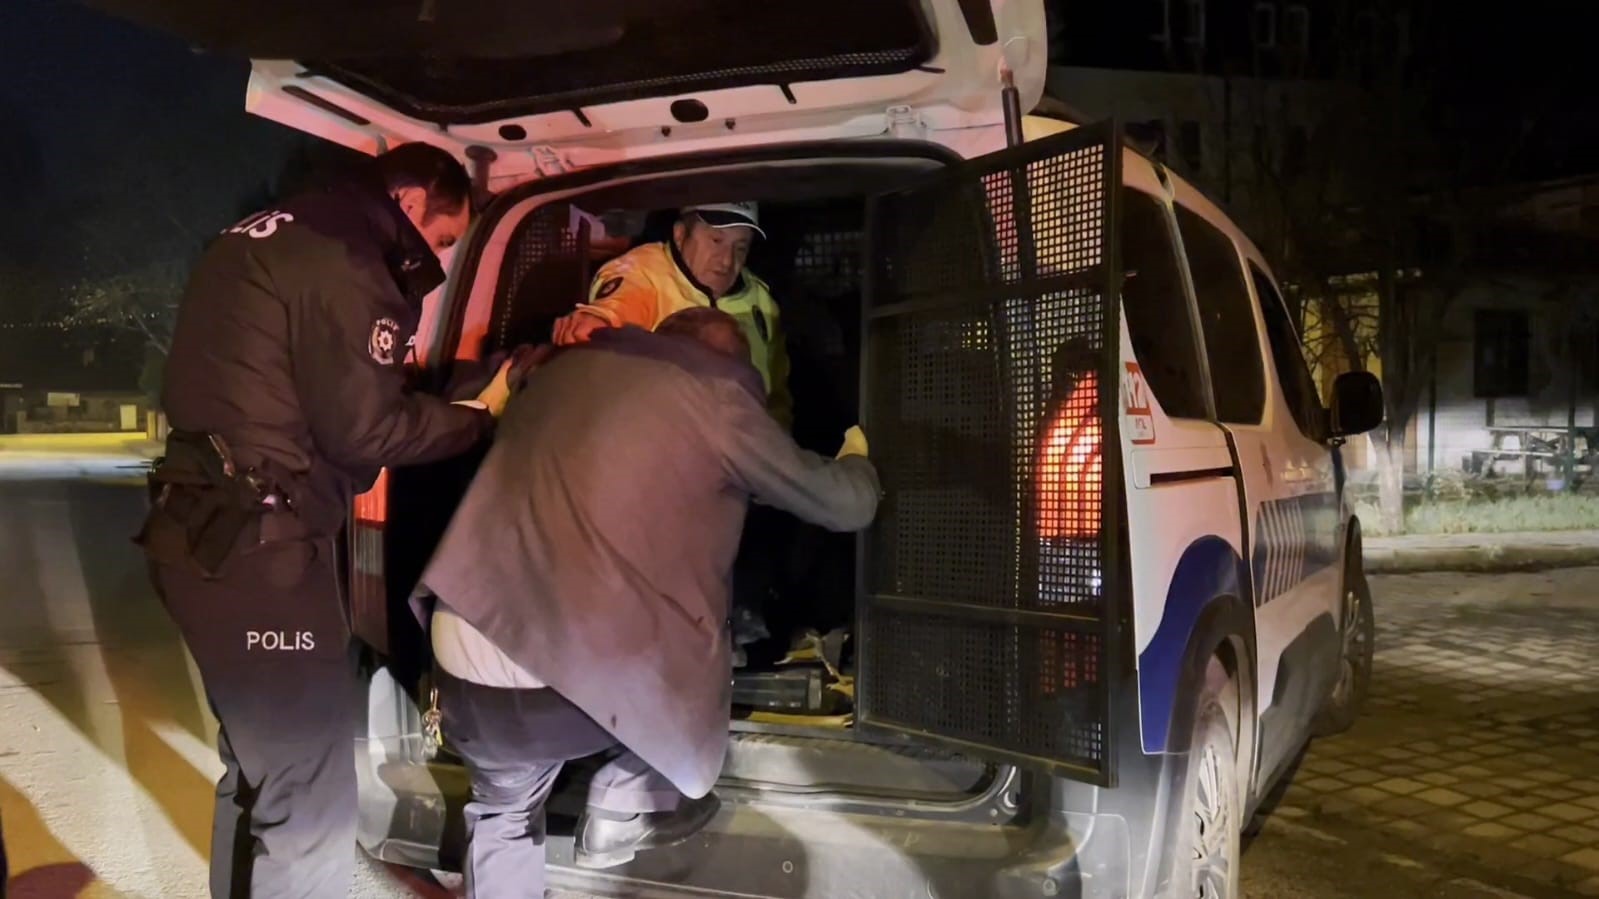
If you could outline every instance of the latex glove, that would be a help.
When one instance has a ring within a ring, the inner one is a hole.
[[[510,373],[515,361],[514,357],[506,360],[501,364],[494,377],[480,392],[476,398],[496,419],[502,414],[510,396]]]
[[[868,458],[868,441],[862,429],[858,426],[853,426],[846,431],[843,444],[836,458],[841,459],[848,455],[856,455]]]
[[[589,312],[577,310],[557,320],[553,328],[553,340],[556,345],[561,346],[583,343],[587,341],[593,332],[610,327],[610,323],[600,316]]]

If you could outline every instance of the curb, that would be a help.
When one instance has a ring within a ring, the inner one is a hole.
[[[1474,547],[1411,549],[1375,549],[1368,546],[1364,552],[1365,571],[1371,574],[1419,573],[1426,572],[1503,573],[1538,571],[1565,568],[1599,566],[1599,546]]]

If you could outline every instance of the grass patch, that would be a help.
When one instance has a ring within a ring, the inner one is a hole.
[[[1589,495],[1569,494],[1515,496],[1495,499],[1449,500],[1418,503],[1407,509],[1405,533],[1414,534],[1492,533],[1558,531],[1599,529],[1599,498]],[[1380,512],[1374,503],[1362,501],[1356,504],[1364,532],[1383,537]]]

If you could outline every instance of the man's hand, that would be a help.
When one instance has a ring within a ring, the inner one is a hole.
[[[556,321],[553,330],[553,340],[558,347],[586,342],[593,332],[611,326],[604,318],[588,312],[577,310]]]
[[[836,458],[841,459],[849,455],[857,455],[863,457],[868,457],[868,441],[862,429],[858,426],[853,426],[845,432],[843,445]]]
[[[496,419],[502,414],[510,396],[510,382],[511,370],[515,361],[514,356],[502,363],[492,380],[480,392],[476,398]]]
[[[521,389],[527,377],[554,354],[556,348],[551,344],[541,344],[537,346],[522,345],[512,352],[508,360],[510,368],[507,377],[508,386],[513,393]]]

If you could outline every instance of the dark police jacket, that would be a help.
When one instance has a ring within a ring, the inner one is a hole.
[[[421,580],[427,589],[524,669],[567,698],[690,797],[705,795],[721,770],[728,738],[730,663],[729,607],[730,575],[751,496],[836,532],[863,529],[876,513],[879,486],[874,467],[862,456],[826,459],[801,449],[766,411],[766,390],[754,366],[715,353],[690,338],[660,335],[630,327],[598,332],[588,344],[566,349],[533,373],[508,405],[490,449]]]
[[[164,379],[163,406],[174,429],[218,434],[231,448],[240,467],[258,466],[281,485],[310,533],[330,536],[339,529],[353,494],[369,489],[381,467],[424,463],[464,452],[492,429],[492,417],[484,411],[407,390],[402,367],[412,346],[423,296],[443,282],[444,273],[423,237],[379,184],[353,181],[298,197],[245,219],[212,241],[194,270],[181,303]]]

